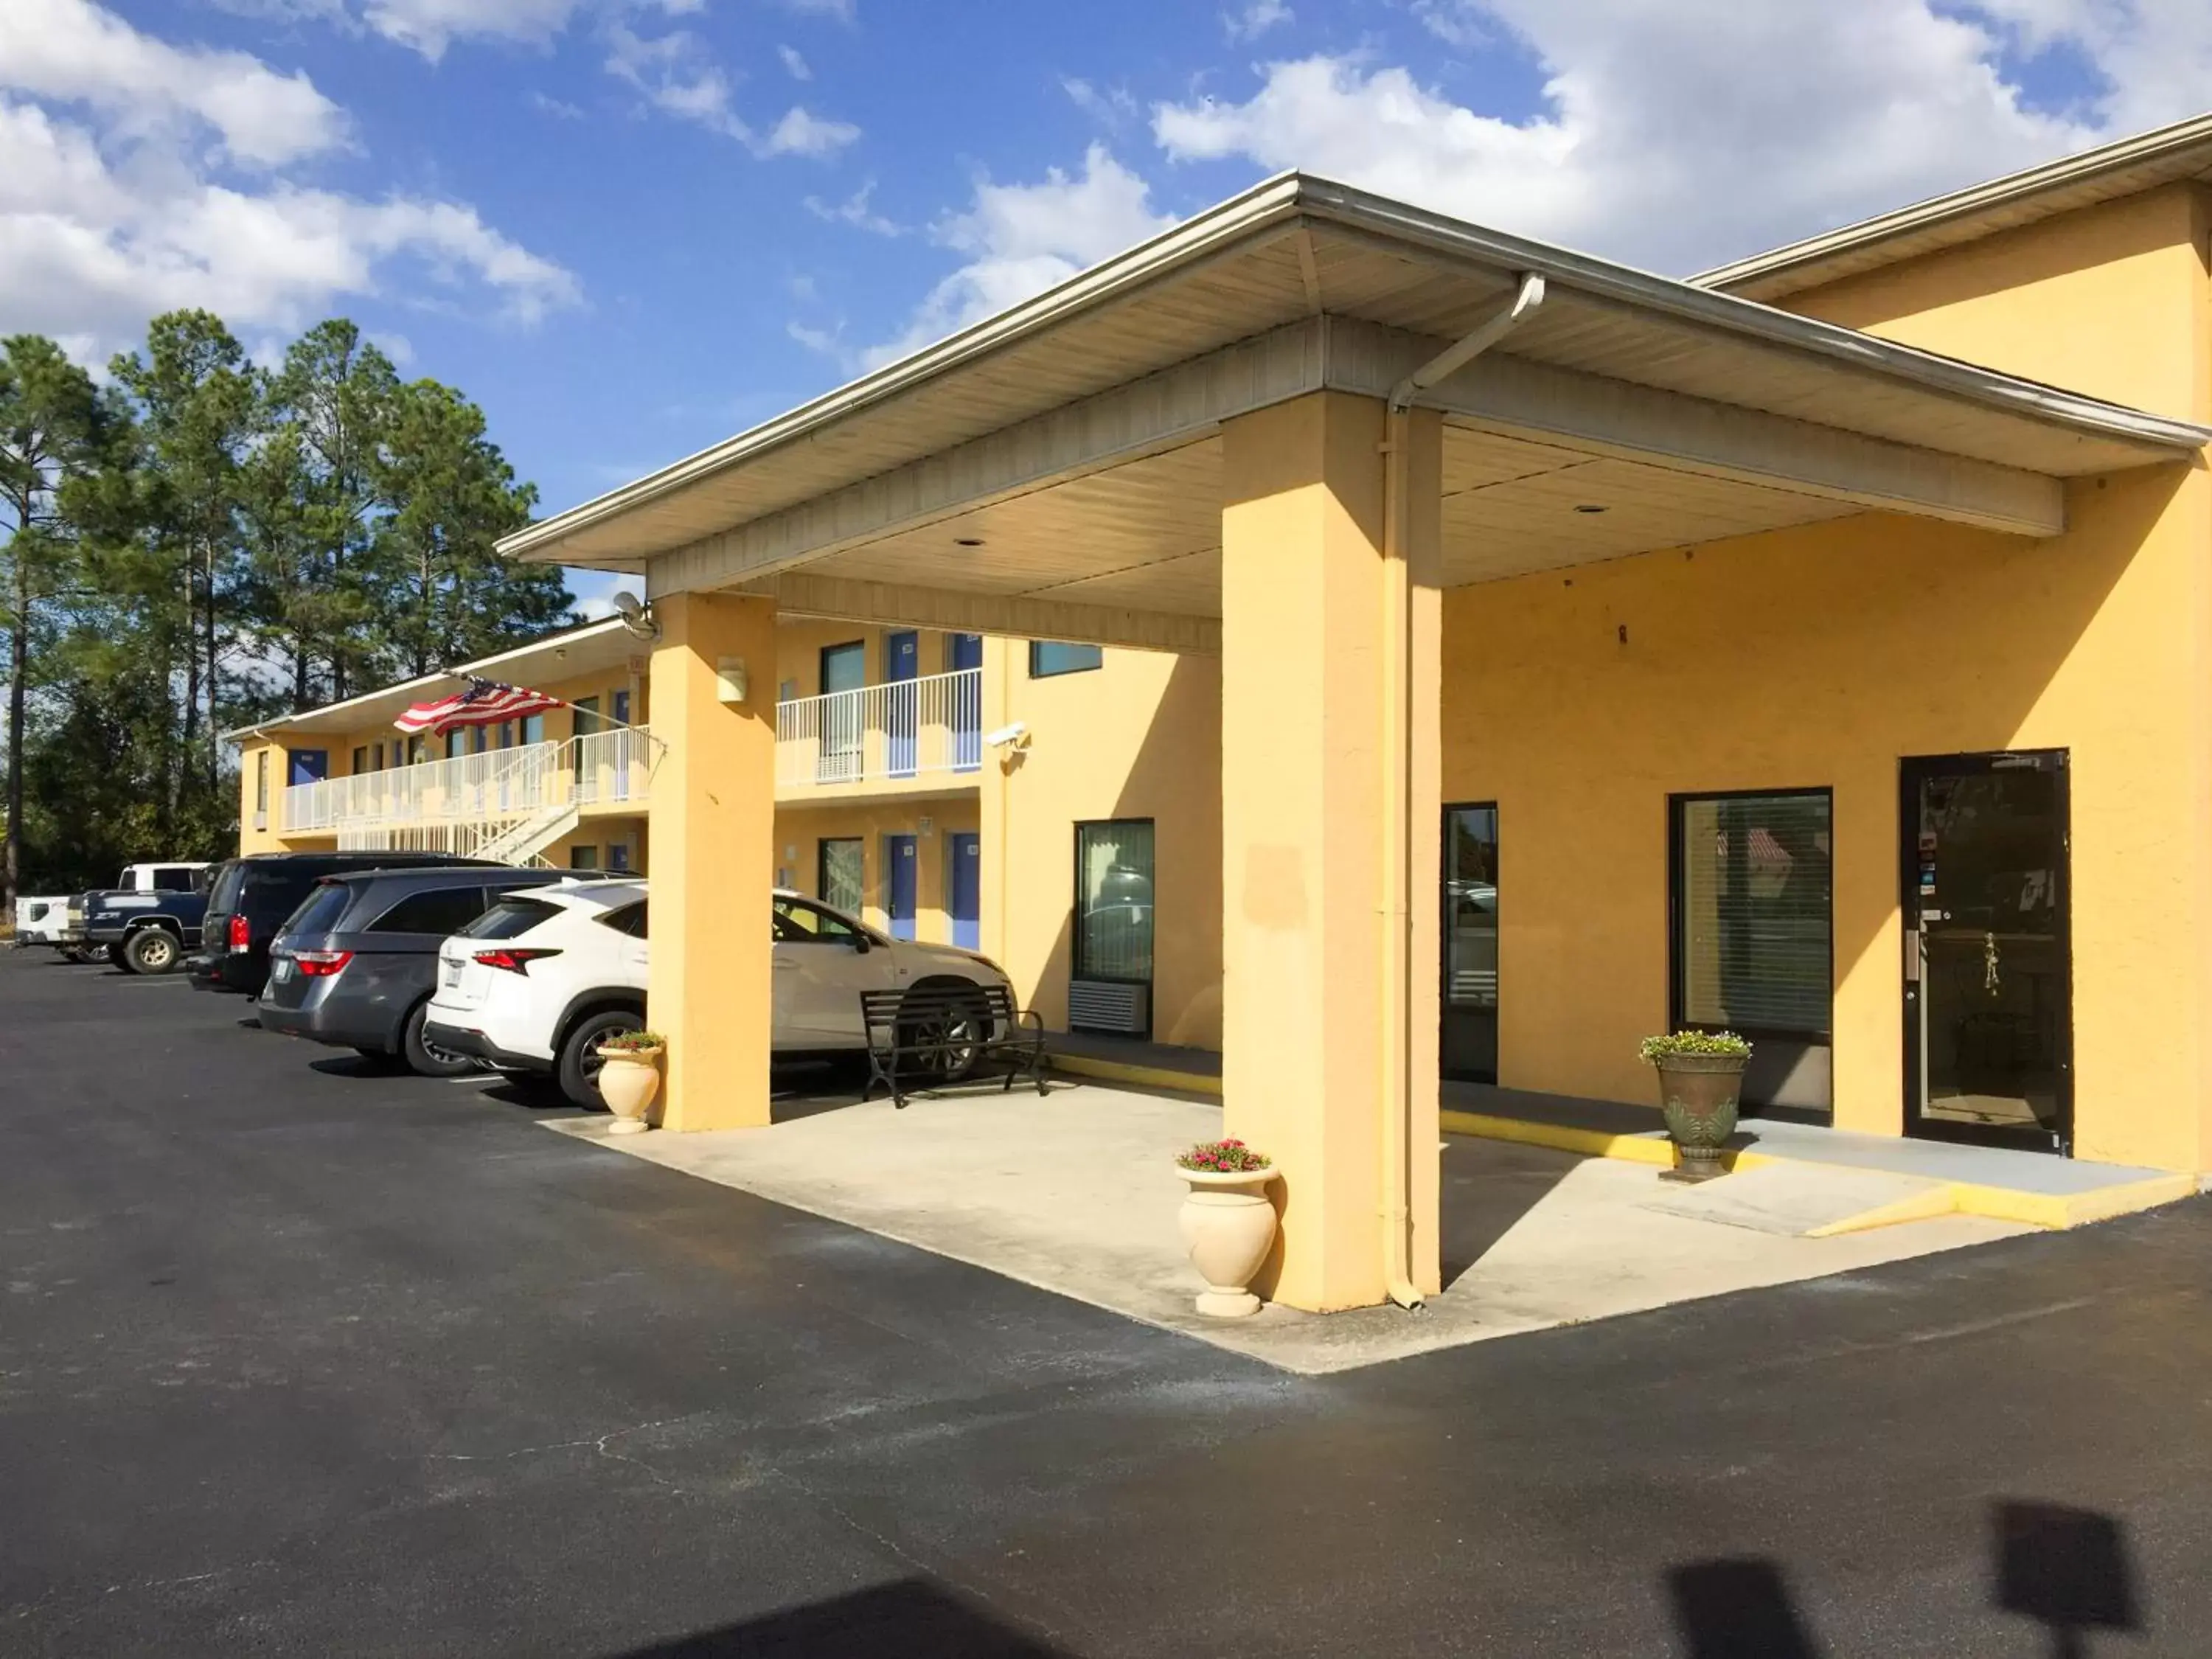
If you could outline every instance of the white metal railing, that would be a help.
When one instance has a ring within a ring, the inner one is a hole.
[[[781,702],[777,709],[777,782],[780,787],[866,782],[981,769],[981,669],[970,668]]]
[[[388,831],[422,831],[459,851],[457,837],[495,841],[507,827],[564,807],[634,802],[642,806],[647,797],[656,744],[646,728],[614,728],[566,741],[547,741],[295,786],[283,791],[283,821],[286,833],[335,832],[342,836],[374,832],[380,845],[392,845]]]
[[[580,806],[617,802],[644,801],[647,793],[653,758],[654,741],[647,729],[626,726],[592,732],[573,740],[572,771],[574,781],[574,800]]]

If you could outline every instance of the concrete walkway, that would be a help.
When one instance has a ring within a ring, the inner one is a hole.
[[[1176,1151],[1219,1133],[1218,1103],[1094,1085],[1067,1085],[1046,1097],[983,1091],[918,1098],[906,1109],[819,1101],[768,1129],[608,1137],[601,1116],[547,1119],[550,1129],[837,1220],[1302,1373],[1342,1370],[1451,1346],[1827,1274],[2008,1237],[2021,1225],[1955,1214],[1836,1237],[1813,1237],[1767,1202],[1700,1216],[1651,1167],[1453,1135],[1445,1141],[1443,1243],[1448,1289],[1415,1315],[1387,1307],[1320,1316],[1273,1305],[1243,1322],[1204,1319],[1191,1306],[1200,1284],[1184,1258],[1175,1221],[1184,1188],[1171,1166]],[[1842,1176],[1843,1192],[1797,1193],[1782,1205],[1824,1221],[1887,1199],[1861,1199]],[[1735,1176],[1704,1189],[1720,1194]]]

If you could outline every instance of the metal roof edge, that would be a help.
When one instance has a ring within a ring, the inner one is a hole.
[[[1988,405],[2009,406],[2025,414],[2096,434],[2190,453],[2212,442],[2212,428],[2023,380],[1744,298],[1462,222],[1308,174],[1303,180],[1307,215],[1505,269],[1534,272],[1583,295],[1802,350]]]
[[[321,716],[404,691],[429,689],[445,682],[466,678],[473,672],[493,667],[547,647],[560,648],[579,640],[595,640],[623,626],[619,617],[611,617],[586,623],[547,634],[534,641],[443,670],[384,685],[333,702],[292,711],[219,733],[221,740],[236,743],[258,734],[273,732],[299,720]]]
[[[637,479],[503,538],[495,545],[504,556],[543,556],[568,536],[869,406],[1076,314],[1121,297],[1297,215],[1304,180],[1293,171],[1275,175],[1024,301],[843,385],[787,412]]]
[[[2212,150],[2212,113],[2208,113],[1922,201],[1701,272],[1686,280],[1694,286],[1723,290],[1923,229],[1962,219],[2055,189],[2140,165],[2201,145]]]

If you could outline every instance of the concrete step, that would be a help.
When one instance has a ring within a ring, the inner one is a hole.
[[[1796,1163],[1774,1163],[1695,1184],[1662,1183],[1657,1193],[1640,1206],[1648,1210],[1786,1237],[1823,1237],[1952,1213],[1958,1208],[1954,1182],[1915,1176]]]

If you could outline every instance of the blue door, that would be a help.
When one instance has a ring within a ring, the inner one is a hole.
[[[329,751],[319,750],[296,750],[289,751],[288,784],[295,786],[324,781],[328,777]]]
[[[916,734],[919,723],[918,635],[910,629],[885,635],[887,697],[886,720],[889,772],[893,776],[913,776],[916,769]]]
[[[888,930],[894,939],[912,940],[916,937],[916,837],[912,835],[893,835],[884,837],[888,878]]]
[[[950,709],[956,770],[977,770],[981,763],[981,684],[980,672],[951,681]],[[947,636],[947,672],[981,669],[983,641],[979,634],[957,634]]]
[[[956,832],[947,835],[949,908],[951,920],[951,943],[957,947],[969,950],[980,949],[979,897],[980,894],[980,836],[975,833]]]

